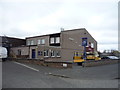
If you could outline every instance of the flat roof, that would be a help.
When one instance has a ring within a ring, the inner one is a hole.
[[[71,29],[60,31],[63,32],[73,31],[80,30],[87,30],[84,28],[79,28],[75,29]]]
[[[4,36],[0,36],[3,40],[4,38],[11,39],[15,39],[22,40],[26,40],[24,39],[14,37]]]
[[[52,33],[54,34],[49,34],[36,36],[28,37],[26,37],[26,39],[39,37],[48,36],[56,34],[62,34],[60,33]]]
[[[76,29],[64,30],[59,33],[48,34],[44,35],[34,36],[30,37],[26,37],[26,39],[33,38],[41,37],[46,36],[54,35],[55,34],[61,34],[61,32],[66,32],[70,31],[83,30],[87,30],[84,28],[78,28]]]

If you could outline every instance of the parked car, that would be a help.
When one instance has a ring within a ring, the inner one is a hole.
[[[100,59],[120,59],[118,57],[114,56],[105,56]]]
[[[100,59],[111,59],[109,57],[105,56]]]
[[[111,59],[120,59],[118,57],[114,56],[106,56],[109,57]]]

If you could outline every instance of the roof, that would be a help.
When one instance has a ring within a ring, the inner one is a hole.
[[[38,36],[26,37],[26,39],[33,38],[41,37],[45,36],[49,36],[55,34],[61,34],[59,33],[52,33],[54,34],[50,34],[42,35]]]
[[[87,30],[84,28],[76,28],[78,29],[73,29],[61,31],[62,32],[74,31],[79,30]]]
[[[26,37],[26,39],[33,38],[41,37],[46,36],[48,36],[56,34],[61,34],[61,32],[65,32],[78,30],[87,30],[84,28],[80,28],[76,29],[73,29],[61,31],[60,33],[56,33],[43,35],[38,36]]]
[[[26,40],[24,39],[18,38],[5,36],[0,36],[0,38],[5,39],[5,38],[10,39],[15,39],[22,40]]]

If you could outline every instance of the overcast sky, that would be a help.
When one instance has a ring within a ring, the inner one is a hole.
[[[23,38],[33,36],[48,34],[52,33],[56,33],[61,31],[60,29],[61,27],[65,29],[66,30],[80,28],[86,28],[91,35],[97,40],[98,44],[98,50],[111,49],[118,49],[118,1],[120,0],[0,0],[0,31],[1,29],[0,35],[12,36],[13,37]]]

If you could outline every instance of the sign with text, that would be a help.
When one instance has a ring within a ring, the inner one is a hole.
[[[83,37],[85,38],[82,38],[82,46],[87,46],[87,37]]]

